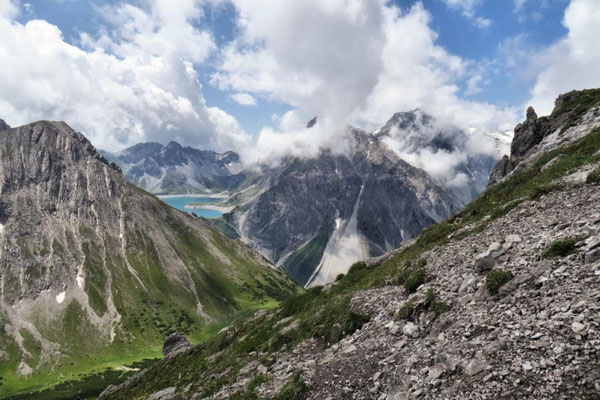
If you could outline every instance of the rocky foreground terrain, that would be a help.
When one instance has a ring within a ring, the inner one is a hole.
[[[559,101],[550,121],[564,121],[523,152],[526,156],[519,159],[520,167],[507,172],[459,214],[424,231],[421,235],[385,256],[353,265],[347,274],[328,286],[311,289],[285,302],[278,310],[257,312],[252,318],[230,325],[215,338],[197,347],[183,348],[117,387],[108,387],[102,398],[119,399],[458,399],[524,398],[541,399],[600,399],[600,159],[600,91],[573,92]],[[571,107],[560,107],[567,100]]]

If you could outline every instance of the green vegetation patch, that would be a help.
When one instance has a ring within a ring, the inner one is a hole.
[[[592,90],[572,91],[563,95],[561,106],[555,111],[556,114],[565,113],[569,113],[569,116],[561,131],[563,133],[570,128],[579,124],[584,114],[591,108],[599,104],[600,104],[600,89],[590,89]]]
[[[562,239],[551,242],[542,255],[542,259],[547,259],[559,257],[566,257],[577,252],[577,243],[581,241],[581,237],[571,237],[573,238]]]
[[[417,306],[413,299],[407,300],[396,313],[394,319],[397,320],[413,320],[420,314],[425,311],[430,311],[435,313],[436,317],[450,310],[450,306],[445,302],[438,300],[437,296],[433,288],[429,288],[426,294],[425,302]]]
[[[302,371],[297,371],[290,380],[284,386],[281,390],[274,398],[274,400],[303,400],[307,398],[308,392],[308,388],[306,384],[302,378]]]
[[[409,261],[405,263],[398,273],[396,280],[397,284],[403,285],[408,294],[412,294],[429,279],[425,268],[426,264],[426,259],[420,259],[415,263]]]
[[[589,173],[586,179],[586,182],[590,184],[596,184],[600,183],[600,165],[593,170],[593,171]]]
[[[509,271],[500,270],[496,269],[493,269],[488,272],[486,276],[485,283],[486,287],[491,294],[497,294],[500,288],[501,287],[508,282],[513,279],[514,275]]]
[[[303,285],[307,283],[316,267],[318,266],[323,256],[323,254],[333,230],[332,226],[326,225],[321,228],[315,237],[291,254],[286,260],[283,265],[283,271],[295,281]]]

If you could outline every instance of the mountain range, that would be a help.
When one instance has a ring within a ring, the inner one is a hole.
[[[442,221],[460,210],[487,186],[489,173],[507,146],[511,136],[503,133],[477,137],[455,127],[442,124],[422,110],[396,113],[383,127],[370,132],[348,126],[344,139],[349,150],[343,152],[324,149],[314,157],[285,157],[274,164],[265,163],[243,169],[238,154],[231,152],[221,154],[184,147],[172,142],[165,146],[154,143],[141,143],[115,154],[104,153],[107,158],[116,162],[133,183],[153,192],[173,194],[224,191],[229,197],[221,203],[231,212],[223,216],[226,224],[216,224],[227,234],[239,237],[281,268],[288,276],[303,285],[316,285],[331,282],[341,273],[345,273],[351,264],[366,257],[382,255],[415,236],[431,224]],[[440,176],[432,176],[427,170],[426,157],[450,159],[451,163]],[[475,139],[492,146],[486,151],[479,151]],[[315,117],[307,125],[308,130],[319,123]]]
[[[234,188],[245,178],[238,154],[231,151],[221,154],[207,150],[201,150],[189,147],[184,147],[172,141],[166,145],[150,142],[137,144],[118,152],[101,152],[105,158],[118,164],[127,178],[136,185],[154,194],[178,194],[223,191]]]
[[[350,126],[345,132],[349,150],[341,153],[325,149],[315,157],[286,157],[274,167],[269,165],[263,166],[258,177],[254,175],[243,182],[242,189],[225,204],[236,206],[225,218],[249,244],[283,269],[288,276],[305,286],[313,286],[332,282],[355,262],[365,258],[382,255],[419,234],[423,229],[456,213],[486,187],[488,174],[499,158],[504,143],[496,143],[499,152],[477,154],[467,149],[472,139],[464,131],[438,124],[434,118],[420,110],[395,114],[383,128],[370,133]],[[434,177],[423,169],[406,161],[404,155],[415,156],[423,153],[441,157],[445,155],[458,160],[448,177]]]
[[[81,133],[76,132],[63,122],[41,121],[15,128],[4,127],[0,132],[0,319],[0,390],[6,395],[50,381],[73,379],[100,366],[159,355],[161,343],[168,334],[179,330],[200,338],[208,325],[259,307],[271,306],[296,291],[297,287],[261,256],[237,241],[226,238],[205,221],[171,208],[157,198],[127,181],[117,165],[106,160]]]

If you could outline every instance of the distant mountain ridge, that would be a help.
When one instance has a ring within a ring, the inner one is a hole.
[[[140,143],[118,152],[112,153],[104,151],[102,153],[106,158],[118,164],[127,178],[136,185],[150,192],[157,194],[180,194],[206,192],[216,192],[231,189],[241,182],[246,176],[242,171],[239,155],[231,151],[221,154],[208,150],[201,150],[190,147],[183,147],[179,143],[172,141],[165,145],[152,142]]]

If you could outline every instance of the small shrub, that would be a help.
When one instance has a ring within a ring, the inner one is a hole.
[[[447,303],[438,300],[434,290],[429,288],[426,295],[426,302],[429,310],[434,312],[438,316],[445,312],[449,311],[450,307]]]
[[[565,257],[576,252],[577,250],[576,245],[582,238],[576,237],[566,239],[553,241],[545,250],[542,255],[542,259],[546,259],[558,257]]]
[[[407,262],[399,271],[396,277],[396,280],[397,284],[402,285],[406,282],[411,273],[413,268],[409,262]]]
[[[413,301],[412,300],[408,300],[403,304],[397,312],[395,316],[395,320],[407,320],[411,319],[414,315],[415,311],[415,306]]]
[[[415,268],[411,270],[411,271],[408,277],[404,283],[405,290],[409,293],[414,293],[421,285],[425,283],[427,276],[426,270],[423,268]]]
[[[487,274],[485,283],[486,287],[491,294],[496,294],[501,287],[508,282],[513,279],[514,275],[509,271],[500,270],[496,269],[491,269]]]
[[[537,200],[541,198],[543,196],[556,190],[560,188],[560,186],[555,184],[550,184],[546,185],[543,185],[534,187],[529,197],[532,200]]]
[[[436,301],[430,305],[430,310],[432,311],[438,316],[450,310],[450,305],[442,301]]]
[[[335,280],[336,282],[341,280],[345,275],[346,274],[341,273],[338,275],[337,276]]]
[[[358,262],[356,263],[355,263],[350,267],[348,271],[348,275],[359,271],[367,268],[367,266],[365,262]]]
[[[590,184],[596,184],[600,183],[600,166],[598,167],[597,167],[591,172],[589,174],[586,179],[586,182]]]

